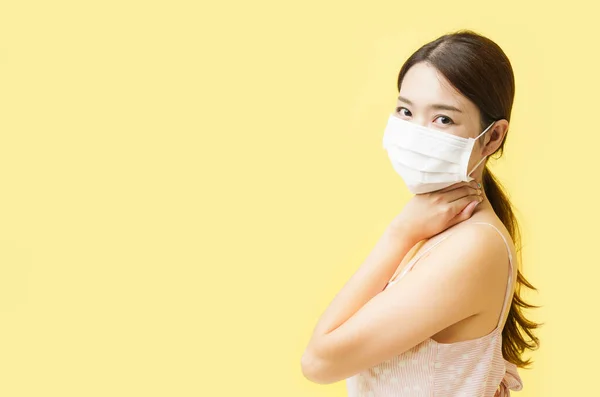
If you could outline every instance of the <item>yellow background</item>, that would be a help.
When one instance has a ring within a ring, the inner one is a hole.
[[[381,148],[383,129],[395,102],[397,71],[415,49],[444,33],[467,27],[494,39],[510,57],[516,74],[517,94],[505,156],[492,166],[513,197],[524,230],[524,275],[541,291],[524,294],[527,300],[544,308],[529,312],[529,318],[547,323],[538,333],[543,347],[533,354],[534,369],[520,371],[526,388],[518,396],[587,396],[597,393],[597,317],[600,298],[598,256],[598,92],[598,10],[580,0],[558,5],[540,1],[323,2],[243,1],[232,2],[154,1],[2,1],[0,8],[0,396],[346,396],[345,382],[317,386],[302,377],[299,358],[322,311],[372,249],[380,234],[410,196]]]

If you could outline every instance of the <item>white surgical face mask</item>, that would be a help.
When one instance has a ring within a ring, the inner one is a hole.
[[[394,169],[402,178],[410,191],[414,194],[426,193],[441,189],[462,181],[468,182],[474,179],[469,175],[485,160],[485,156],[468,172],[468,165],[474,145],[477,139],[487,132],[494,123],[493,121],[477,138],[465,138],[425,127],[402,119],[391,113],[383,137],[383,146],[386,151]]]

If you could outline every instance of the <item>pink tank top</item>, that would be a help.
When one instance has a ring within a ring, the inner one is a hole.
[[[502,334],[504,314],[509,302],[512,298],[513,258],[509,244],[502,232],[492,224],[480,222],[472,222],[472,224],[484,224],[493,227],[503,239],[508,249],[510,271],[503,305],[497,327],[490,333],[480,338],[450,343],[441,343],[429,338],[403,353],[346,379],[346,384],[349,397],[395,397],[416,396],[439,397],[495,397],[510,396],[510,390],[517,391],[523,389],[523,383],[518,373],[516,365],[504,359],[502,353]],[[388,285],[394,284],[411,269],[420,258],[449,236],[448,234],[423,252],[411,259],[396,280],[390,281]]]

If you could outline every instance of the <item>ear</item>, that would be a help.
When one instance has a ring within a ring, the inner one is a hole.
[[[485,133],[484,138],[483,150],[482,155],[484,156],[488,156],[496,152],[501,145],[504,140],[509,127],[508,120],[502,119],[495,122],[493,127]]]

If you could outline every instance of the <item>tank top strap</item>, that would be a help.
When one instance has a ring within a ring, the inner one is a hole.
[[[450,233],[437,241],[426,249],[420,252],[411,259],[405,266],[401,273],[387,283],[389,284],[393,284],[403,277],[407,272],[411,270],[418,261],[420,259],[428,253],[439,244],[449,237],[453,233]]]
[[[508,241],[504,235],[497,227],[490,223],[484,222],[472,222],[472,224],[479,224],[491,226],[494,230],[495,229],[502,238],[506,246],[508,254],[509,266],[509,270],[506,289],[503,304],[497,326],[498,328],[502,323],[509,298],[511,298],[510,293],[512,285],[513,271],[513,256]]]

